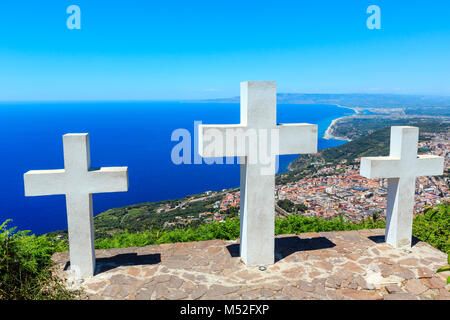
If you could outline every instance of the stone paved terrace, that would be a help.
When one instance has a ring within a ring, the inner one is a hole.
[[[421,241],[415,241],[411,250],[394,249],[384,242],[384,229],[340,232],[305,233],[300,235],[285,235],[276,237],[276,263],[263,272],[257,267],[247,267],[240,261],[238,241],[212,240],[208,241],[157,245],[119,249],[97,250],[97,266],[96,275],[80,284],[69,280],[71,287],[83,286],[86,293],[85,299],[276,299],[445,299],[450,300],[449,287],[444,280],[448,274],[436,274],[435,270],[446,264],[446,254]],[[53,255],[62,275],[67,276],[68,252]]]

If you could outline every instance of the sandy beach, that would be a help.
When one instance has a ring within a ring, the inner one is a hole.
[[[333,128],[339,120],[346,118],[352,117],[355,115],[359,114],[360,112],[357,108],[347,107],[348,106],[337,105],[338,107],[350,109],[354,111],[356,113],[353,115],[341,117],[333,120],[332,121],[330,125],[327,129],[324,134],[323,139],[329,140],[330,139],[340,140],[347,141],[351,141],[351,139],[349,139],[346,137],[341,137],[335,136],[332,134]]]

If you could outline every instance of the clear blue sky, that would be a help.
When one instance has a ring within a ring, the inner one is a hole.
[[[336,93],[394,93],[450,95],[450,0],[400,0],[381,1],[349,0],[271,1],[259,0],[156,1],[130,0],[115,1],[85,0],[28,0],[0,1],[0,101],[23,100],[141,100],[209,98],[235,96],[239,94],[239,82],[246,80],[277,80],[279,92]],[[81,7],[81,30],[69,30],[66,26],[67,16],[66,9],[71,3]],[[369,30],[366,26],[367,8],[371,3],[381,7],[381,30]]]

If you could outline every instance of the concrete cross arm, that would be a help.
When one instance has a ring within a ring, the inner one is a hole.
[[[92,187],[87,189],[89,193],[102,193],[117,192],[128,191],[129,184],[128,175],[128,167],[103,167],[96,170],[91,170],[87,173],[90,181],[87,185]]]
[[[360,164],[360,175],[367,178],[371,179],[382,178],[395,178],[400,176],[402,171],[402,164],[399,158],[395,157],[387,156],[385,157],[362,157]]]
[[[431,155],[419,155],[417,159],[416,172],[415,176],[429,176],[442,175],[444,171],[444,158],[439,156]]]
[[[377,178],[397,178],[405,176],[410,176],[414,177],[421,176],[425,176],[442,175],[444,167],[444,158],[442,157],[431,155],[421,155],[414,159],[413,158],[412,163],[402,161],[396,157],[389,156],[385,157],[365,157],[361,158],[360,173],[363,176],[370,179]]]
[[[59,169],[57,170],[33,170],[29,171],[24,174],[24,178],[25,196],[34,196],[51,195],[66,194],[66,189],[65,184],[66,182],[64,169]]]
[[[247,127],[240,124],[234,125],[199,125],[198,132],[199,141],[198,142],[198,152],[203,157],[224,157],[245,156],[246,154],[245,147],[239,149],[238,145],[245,146],[245,138],[247,134]],[[227,147],[227,143],[233,147]]]
[[[279,130],[279,154],[283,155],[286,154],[301,154],[317,153],[318,135],[318,126],[314,124],[300,123],[290,123],[288,124],[278,124],[277,127]]]
[[[65,169],[55,170],[32,170],[24,174],[25,196],[34,196],[53,195],[79,193],[81,192],[86,194],[115,192],[128,191],[128,171],[127,167],[107,167],[98,169],[91,169],[84,174],[80,173],[76,175],[70,175]]]

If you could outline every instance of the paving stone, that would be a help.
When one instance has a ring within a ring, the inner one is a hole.
[[[171,277],[168,284],[167,285],[168,288],[175,288],[177,289],[181,287],[184,281],[178,277],[176,276],[171,276]]]
[[[355,280],[356,284],[362,289],[370,290],[374,289],[374,286],[366,281],[362,276],[359,276],[355,278]]]
[[[361,258],[363,259],[359,259],[358,262],[361,265],[370,265],[368,264],[372,263],[373,260],[369,258]]]
[[[236,272],[236,276],[245,280],[253,280],[259,278],[261,275],[255,272],[253,272],[248,270],[244,270],[237,273]]]
[[[433,271],[427,268],[419,267],[418,269],[417,267],[418,278],[429,278],[433,277],[434,273]]]
[[[272,297],[275,293],[274,291],[264,288],[262,288],[260,293],[262,297],[267,298],[268,298]]]
[[[56,253],[51,257],[58,267],[56,274],[68,279],[67,283],[70,288],[84,288],[85,292],[79,299],[134,299],[139,300],[162,299],[221,299],[225,300],[244,299],[306,299],[336,299],[340,300],[365,299],[450,299],[449,286],[446,287],[444,277],[435,273],[435,268],[446,264],[446,255],[425,243],[419,242],[408,252],[392,248],[384,243],[376,243],[366,237],[373,235],[384,235],[383,230],[366,230],[348,233],[340,232],[300,235],[285,235],[281,238],[303,239],[296,241],[277,249],[278,261],[263,271],[259,271],[257,267],[246,266],[239,257],[230,255],[230,246],[237,246],[239,242],[218,240],[105,250],[99,250],[97,257],[114,263],[104,263],[95,276],[82,282],[71,279],[69,272],[63,270],[69,258],[68,252]],[[333,248],[317,248],[317,240],[320,236],[335,244]],[[153,261],[149,264],[139,264],[140,258],[159,254],[161,261]]]
[[[357,261],[361,256],[358,254],[354,253],[350,253],[345,255],[346,258],[351,260],[353,261]]]
[[[190,298],[194,300],[195,300],[203,296],[208,290],[208,288],[204,285],[200,285],[202,286],[199,286],[195,289],[193,291],[190,295]]]
[[[135,277],[138,277],[140,275],[141,271],[141,269],[137,267],[131,266],[133,267],[129,267],[127,271],[128,275]]]
[[[212,247],[207,249],[208,254],[217,254],[221,252],[222,252],[223,248],[221,247]]]
[[[91,300],[105,300],[105,297],[101,295],[93,294],[94,295],[89,295],[88,299]]]
[[[419,295],[423,293],[428,290],[428,287],[423,284],[420,280],[416,279],[412,279],[408,281],[404,287],[408,292],[417,295]]]
[[[355,300],[381,300],[382,296],[376,292],[374,291],[361,290],[345,289],[339,289],[335,292],[339,295]]]
[[[313,284],[303,280],[298,280],[296,284],[299,289],[305,292],[314,292],[315,290],[315,286]]]
[[[358,284],[354,281],[353,281],[349,283],[346,287],[350,289],[356,289],[358,288]]]
[[[169,291],[166,285],[166,283],[157,283],[154,288],[155,298],[156,299],[167,299],[165,298],[169,295]]]
[[[112,297],[120,299],[125,299],[130,296],[130,294],[134,292],[135,290],[134,288],[128,285],[120,285],[112,284],[108,286],[107,286],[104,292],[104,295],[108,297]]]
[[[193,274],[185,273],[181,276],[183,276],[183,278],[193,281],[195,280],[196,276]]]
[[[450,298],[450,288],[440,288],[439,291],[439,295],[441,295],[441,296]],[[447,287],[449,287],[448,285]]]
[[[331,276],[329,277],[328,277],[325,283],[325,287],[332,288],[340,288],[342,281],[341,279],[335,276]]]
[[[161,274],[163,275],[158,275],[153,277],[152,280],[153,282],[158,283],[162,283],[169,282],[171,279],[172,278],[171,275],[167,274]]]
[[[283,287],[283,285],[279,283],[266,283],[262,285],[264,289],[266,289],[274,291],[281,291]]]
[[[86,286],[88,290],[98,292],[105,288],[108,284],[108,282],[104,281],[100,281],[102,282],[96,282],[88,284]]]
[[[416,296],[409,293],[393,293],[384,296],[384,300],[418,300],[418,298]]]
[[[120,294],[121,290],[121,286],[117,285],[112,285],[110,284],[109,286],[108,284],[103,292],[103,295],[107,297],[117,296]]]
[[[226,286],[215,284],[213,284],[209,289],[213,294],[214,295],[222,296],[223,295],[229,294],[235,292],[239,290],[240,286]]]
[[[336,272],[336,276],[344,281],[351,282],[354,277],[355,273],[351,270],[343,268]],[[343,267],[342,265],[341,267]]]
[[[118,285],[127,285],[137,287],[140,282],[141,281],[133,277],[123,274],[117,274],[112,276],[111,276],[110,280],[109,278],[110,283]]]
[[[282,271],[282,275],[287,278],[292,279],[297,279],[301,277],[305,272],[305,268],[301,266],[296,266],[298,267],[291,268],[287,270]]]
[[[400,287],[398,286],[400,285],[394,284],[389,284],[385,286],[386,291],[389,293],[400,293],[402,291]]]
[[[191,294],[196,287],[196,284],[190,281],[184,281],[182,285],[181,286],[181,290],[182,290],[190,294],[190,292]]]
[[[143,288],[137,291],[136,296],[136,300],[151,300],[151,296],[152,296],[154,290],[153,287],[149,287],[147,288]]]
[[[431,289],[439,289],[445,287],[446,284],[444,280],[440,278],[434,276],[431,278],[424,278],[420,279],[424,285]]]
[[[416,258],[408,258],[400,260],[397,262],[402,265],[415,266],[419,266],[419,260]]]
[[[168,300],[177,300],[186,299],[188,296],[189,295],[185,292],[184,291],[175,289],[176,290],[171,290],[166,296]]]
[[[305,298],[306,297],[306,293],[302,290],[295,287],[285,287],[284,289],[283,287],[281,294],[289,297],[294,300],[300,300]]]
[[[408,270],[402,270],[402,271],[394,273],[394,275],[395,275],[406,280],[414,279],[415,278],[415,274],[412,271]]]
[[[315,263],[314,262],[314,267],[320,268],[325,270],[327,271],[331,271],[333,268],[333,264],[330,263],[325,261],[320,261]]]
[[[159,268],[159,266],[157,266],[153,267],[143,268],[141,276],[144,278],[148,278],[153,276],[157,271]]]
[[[360,273],[360,274],[364,272],[366,270],[354,262],[350,261],[349,261],[344,264],[339,267],[341,267],[345,270],[347,270],[356,273]]]

